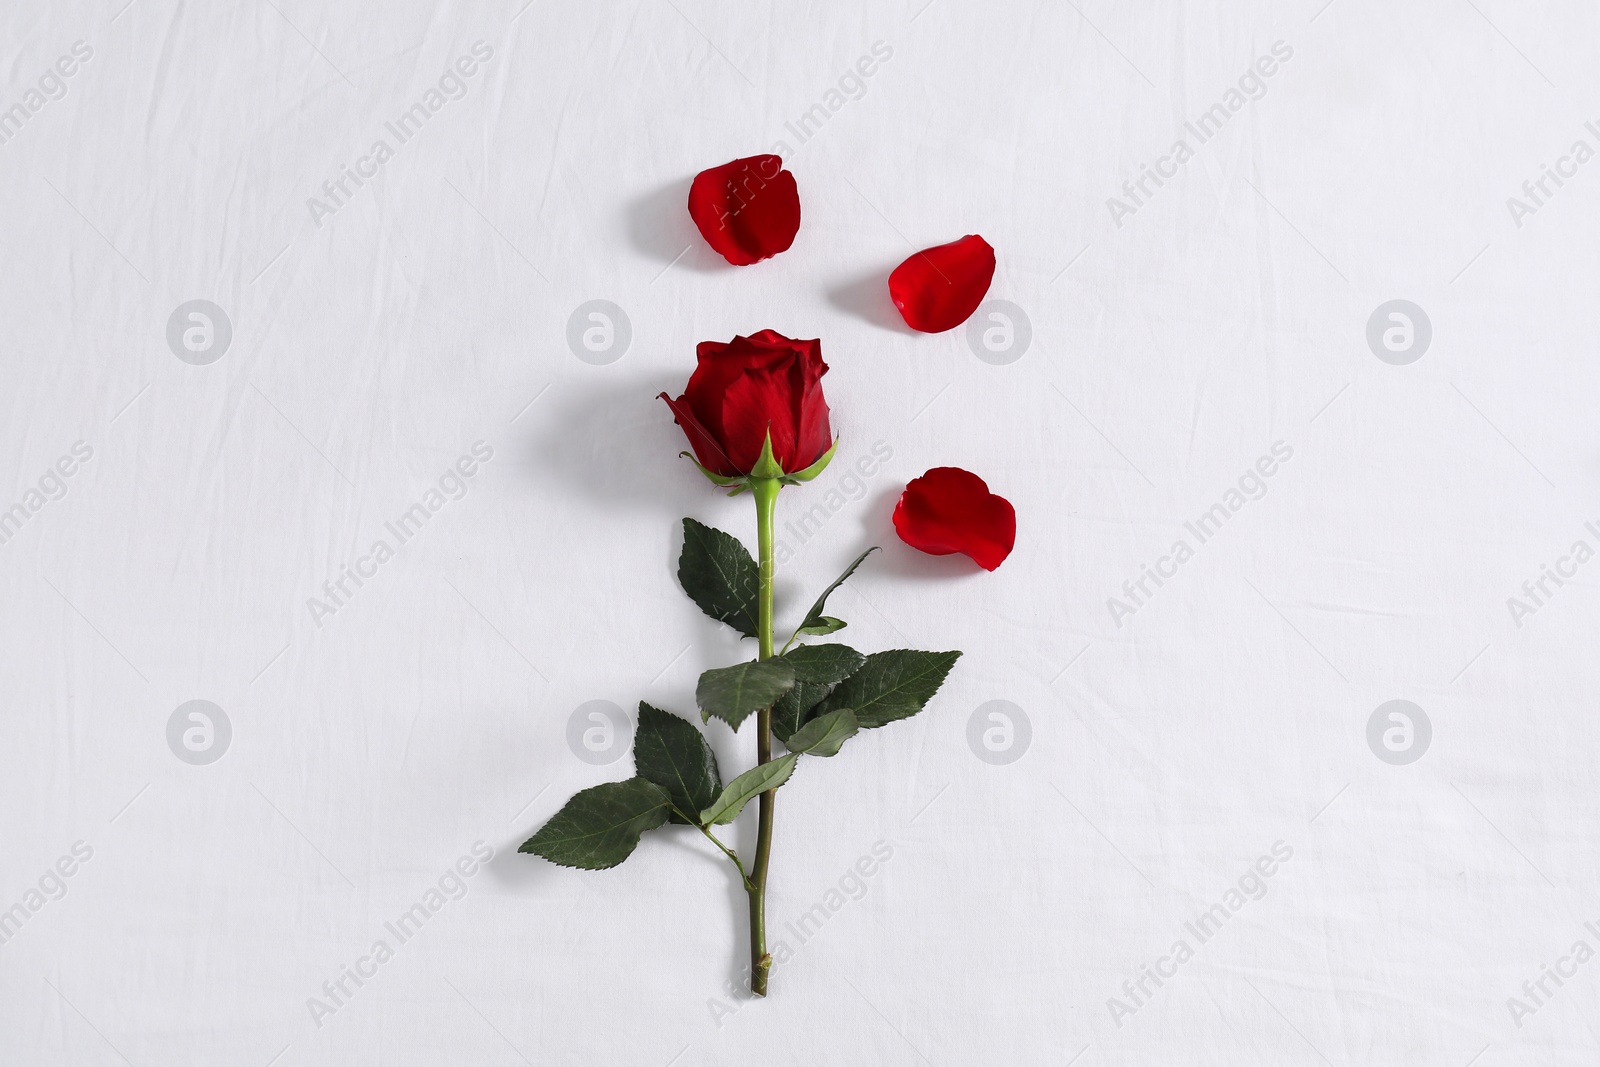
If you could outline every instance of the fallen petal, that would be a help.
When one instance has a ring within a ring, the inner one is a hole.
[[[778,155],[764,154],[735,160],[699,173],[692,182],[688,203],[689,212],[705,240],[732,265],[749,265],[787,250],[792,245],[800,224],[800,204],[795,180]]]
[[[993,571],[1006,559],[1014,546],[1016,531],[1015,509],[1008,500],[990,492],[985,482],[975,474],[957,467],[936,467],[908,484],[893,513],[893,523],[900,538],[911,546],[931,555],[966,554],[986,570]]]
[[[956,241],[917,252],[899,265],[888,278],[890,296],[908,325],[921,332],[937,333],[953,329],[967,320],[981,303],[992,282],[996,263],[994,249],[980,236],[968,235]]]

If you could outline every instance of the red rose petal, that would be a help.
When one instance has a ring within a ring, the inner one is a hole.
[[[667,392],[661,392],[657,397],[667,403],[676,421],[688,438],[697,460],[706,469],[723,476],[734,476],[742,473],[734,465],[712,431],[701,423],[688,403],[688,397],[684,396],[674,400]]]
[[[889,276],[888,285],[893,301],[908,325],[918,331],[936,333],[953,329],[967,320],[981,303],[992,282],[996,262],[993,248],[979,235],[967,235],[959,240],[920,251],[902,262]]]
[[[931,555],[966,554],[986,570],[993,571],[1007,558],[1015,542],[1016,520],[1014,507],[1003,497],[990,493],[985,482],[973,473],[957,467],[937,467],[909,483],[894,510],[893,523],[900,538],[913,547]]]
[[[770,436],[774,458],[782,465],[796,455],[796,421],[793,416],[792,387],[786,377],[775,377],[769,374],[746,372],[731,382],[721,398],[723,434],[729,454],[735,466],[742,471],[751,471],[759,459],[766,439]]]
[[[795,179],[777,155],[765,154],[735,160],[699,173],[692,182],[688,202],[689,213],[706,241],[732,265],[749,265],[789,249],[800,226],[800,206]]]

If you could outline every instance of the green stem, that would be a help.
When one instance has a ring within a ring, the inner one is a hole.
[[[765,997],[771,960],[766,948],[765,929],[765,894],[771,846],[775,789],[759,795],[758,842],[750,876],[747,880],[750,915],[751,949],[751,989],[753,994]],[[782,484],[775,478],[752,478],[750,484],[757,508],[757,527],[759,574],[758,595],[758,628],[759,658],[764,659],[773,657],[774,522],[776,501]],[[758,711],[757,746],[758,764],[771,760],[771,707]]]
[[[739,872],[748,891],[751,887],[749,878],[743,865],[736,853],[731,850],[712,833],[708,826],[700,824],[696,816],[685,812],[675,804],[669,804],[672,810],[688,824],[695,825],[697,829],[733,862]]]
[[[747,890],[750,891],[753,887],[749,877],[737,854],[727,848],[706,826],[699,826],[700,831],[727,856],[735,865]]]

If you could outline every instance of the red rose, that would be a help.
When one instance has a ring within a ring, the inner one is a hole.
[[[699,173],[692,182],[688,202],[689,214],[708,243],[732,265],[749,265],[789,249],[800,226],[800,205],[794,176],[783,168],[781,156],[765,154],[735,160]]]
[[[697,347],[698,363],[682,396],[675,401],[665,392],[660,394],[685,432],[702,468],[723,479],[739,479],[755,471],[770,433],[772,455],[785,475],[815,476],[808,469],[830,455],[833,443],[827,406],[819,380],[829,369],[820,356],[820,340],[792,340],[769,329],[748,337],[738,336],[728,343],[702,342]]]

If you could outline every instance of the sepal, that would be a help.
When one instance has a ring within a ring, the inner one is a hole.
[[[724,476],[716,473],[707,468],[689,451],[682,451],[679,456],[689,459],[706,478],[719,487],[727,488],[741,486],[745,480],[745,476]]]
[[[827,467],[836,453],[840,438],[835,438],[831,446],[822,456],[809,466],[801,470],[783,475],[784,484],[797,485],[814,479]]]
[[[753,479],[780,479],[786,476],[780,463],[776,460],[772,447],[771,434],[769,429],[764,440],[762,451],[751,471],[749,477]]]

